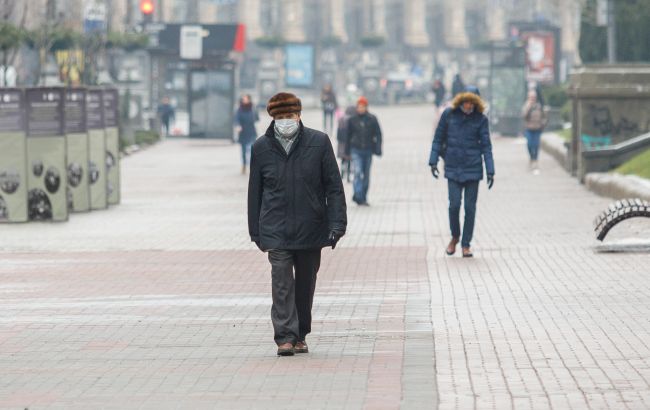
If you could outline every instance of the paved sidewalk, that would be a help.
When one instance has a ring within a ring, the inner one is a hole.
[[[268,261],[247,238],[245,210],[246,177],[239,175],[239,145],[207,141],[170,140],[123,160],[123,204],[106,211],[75,215],[65,224],[0,225],[0,409],[76,408],[217,409],[511,409],[650,409],[650,255],[643,253],[613,254],[596,253],[591,221],[610,201],[591,194],[543,155],[541,176],[528,174],[525,148],[518,139],[494,138],[497,175],[493,191],[481,184],[473,260],[443,255],[448,236],[445,181],[433,181],[426,164],[432,130],[431,107],[376,108],[386,135],[385,157],[374,162],[368,209],[349,205],[349,232],[335,251],[325,250],[314,306],[314,332],[308,338],[311,354],[277,359],[270,324],[270,279]],[[611,233],[613,239],[650,234],[648,222],[631,220]],[[322,124],[317,112],[305,114],[307,126]]]

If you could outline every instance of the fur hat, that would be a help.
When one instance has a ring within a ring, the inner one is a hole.
[[[485,102],[481,98],[480,96],[473,92],[467,91],[460,93],[455,96],[452,102],[452,108],[455,109],[461,106],[465,102],[470,102],[475,105],[476,110],[480,113],[484,112],[486,108]]]
[[[272,118],[278,115],[294,113],[300,113],[302,108],[301,100],[293,94],[289,93],[282,92],[271,97],[267,104],[267,111]]]

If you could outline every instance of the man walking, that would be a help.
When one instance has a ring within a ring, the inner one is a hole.
[[[351,156],[354,172],[353,190],[354,189],[353,201],[362,206],[369,206],[367,199],[367,193],[369,188],[370,176],[370,171],[373,155],[382,156],[382,133],[377,118],[368,112],[368,100],[363,96],[358,99],[356,107],[356,113],[349,120],[347,124],[347,133],[346,154]]]
[[[446,89],[444,85],[440,79],[436,79],[432,87],[432,91],[434,94],[434,105],[435,103],[437,109],[440,109],[444,101],[444,98],[446,93]]]
[[[271,98],[267,105],[267,111],[273,119],[265,134],[253,144],[248,192],[248,221],[250,237],[260,250],[267,252],[271,266],[273,303],[271,314],[278,355],[285,356],[309,352],[305,339],[311,330],[311,312],[317,274],[320,266],[321,248],[328,246],[335,247],[339,239],[345,234],[347,222],[344,190],[337,163],[329,137],[324,133],[305,127],[300,120],[301,102],[294,94],[280,93]]]
[[[169,97],[165,96],[158,107],[157,111],[164,129],[164,134],[167,138],[170,134],[170,123],[174,121],[175,117],[175,111],[172,105],[171,105]]]
[[[465,84],[462,79],[461,75],[458,72],[454,77],[452,84],[451,94],[452,92],[451,98],[453,98],[458,94],[463,92],[466,88]]]
[[[334,115],[338,107],[337,98],[335,93],[331,85],[328,84],[323,87],[321,94],[321,100],[323,112],[323,131],[328,132],[333,131],[334,127]]]
[[[485,105],[480,96],[479,90],[475,87],[467,87],[465,92],[457,94],[450,107],[443,112],[436,129],[429,160],[432,174],[437,179],[439,175],[437,165],[439,156],[443,158],[445,175],[448,181],[449,217],[452,238],[446,249],[447,255],[453,255],[460,240],[463,257],[472,257],[471,244],[475,220],[479,183],[483,178],[483,161],[486,169],[488,189],[492,188],[495,174],[488,120],[484,113]],[[461,241],[460,211],[463,195],[464,201],[465,216]]]

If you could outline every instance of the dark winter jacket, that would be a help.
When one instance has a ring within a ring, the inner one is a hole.
[[[347,135],[348,129],[348,124],[349,120],[352,116],[356,115],[356,107],[350,105],[345,111],[344,116],[340,119],[338,123],[337,134],[337,157],[342,158],[346,158],[346,146],[348,139]]]
[[[247,144],[253,142],[258,136],[256,131],[255,124],[259,119],[257,112],[254,108],[247,109],[240,107],[237,111],[235,115],[235,121],[241,128],[239,135],[239,142],[243,144]]]
[[[456,75],[453,80],[451,92],[452,92],[452,98],[455,98],[456,95],[465,91],[466,87],[464,83],[459,75]]]
[[[335,112],[338,106],[336,95],[331,89],[330,91],[323,91],[321,95],[321,99],[323,111],[330,113]]]
[[[300,125],[299,133],[288,154],[274,136],[274,122],[272,122],[265,134],[253,144],[248,192],[248,217],[249,233],[252,241],[258,243],[262,250],[277,249],[287,250],[318,249],[329,245],[329,232],[335,230],[341,234],[345,233],[347,224],[345,195],[339,170],[329,138],[326,134]]]
[[[175,111],[173,107],[169,104],[160,104],[157,110],[157,111],[160,116],[163,123],[169,123],[171,119],[172,120],[175,119]]]
[[[382,133],[377,118],[373,115],[369,113],[361,114],[357,113],[348,120],[347,125],[346,136],[347,140],[346,145],[346,154],[349,155],[352,148],[363,150],[370,150],[376,155],[382,155]]]
[[[432,87],[432,91],[434,94],[434,99],[436,106],[440,106],[444,100],[445,94],[446,94],[446,90],[445,86],[441,83],[437,84],[433,84],[435,85]]]
[[[430,154],[429,165],[437,166],[439,156],[442,156],[445,162],[445,177],[454,181],[463,182],[483,179],[483,160],[487,175],[494,175],[495,171],[490,138],[488,119],[483,113],[485,107],[483,101],[476,94],[469,92],[457,94],[450,108],[446,109],[441,116],[435,134]],[[460,105],[467,100],[474,103],[475,107],[474,111],[468,115],[461,110]]]

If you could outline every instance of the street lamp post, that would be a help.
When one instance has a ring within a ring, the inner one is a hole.
[[[607,0],[607,35],[608,57],[608,61],[611,65],[616,62],[616,25],[615,4],[615,0]]]

